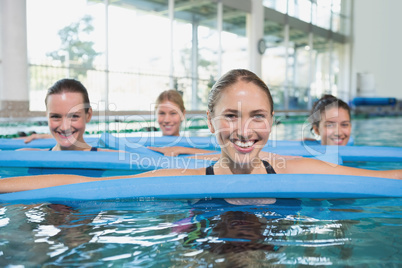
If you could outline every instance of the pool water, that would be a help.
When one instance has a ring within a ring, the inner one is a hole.
[[[222,200],[159,200],[151,199],[117,200],[55,204],[43,203],[27,205],[0,204],[0,267],[273,267],[333,266],[338,267],[402,267],[402,198],[371,198],[367,199],[335,199],[331,200],[303,199],[277,199],[275,203],[268,205],[234,205]],[[376,118],[367,120],[353,120],[354,141],[356,145],[402,146],[402,118]],[[272,139],[299,139],[306,128],[304,123],[276,125]],[[375,169],[399,167],[400,163],[373,163],[365,162],[351,164]],[[197,131],[197,135],[205,135],[205,131]]]
[[[287,267],[296,266],[379,267],[396,267],[402,265],[401,254],[402,246],[401,197],[396,199],[290,200],[287,205],[237,206],[222,205],[221,202],[198,202],[155,200],[151,201],[87,202],[70,206],[41,204],[27,206],[17,205],[9,205],[0,209],[0,267],[265,267],[275,265]]]

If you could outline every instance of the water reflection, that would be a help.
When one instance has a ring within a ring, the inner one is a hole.
[[[302,208],[300,200],[292,199],[277,199],[274,203],[267,205],[249,206],[234,206],[221,199],[216,199],[209,201],[200,201],[194,204],[189,217],[177,222],[172,230],[186,235],[183,241],[183,247],[193,250],[193,254],[187,253],[191,258],[183,257],[181,261],[206,265],[215,265],[222,263],[230,267],[256,267],[274,265],[330,265],[336,263],[348,263],[354,256],[355,242],[352,238],[364,224],[358,218],[367,216],[362,208],[356,205],[354,200],[349,199],[328,201],[324,200],[305,200],[306,206]]]
[[[90,241],[92,237],[90,234],[91,228],[90,224],[95,216],[93,215],[87,215],[85,216],[81,215],[80,211],[69,206],[64,205],[60,204],[49,204],[47,206],[46,217],[44,223],[55,227],[59,229],[59,231],[57,234],[53,235],[50,241],[57,243],[62,243],[66,247],[70,249],[77,247],[82,244],[86,243]]]
[[[200,264],[200,263],[217,265],[221,263],[228,267],[256,267],[269,264],[278,263],[282,255],[283,242],[286,240],[286,234],[297,219],[297,214],[300,210],[300,200],[292,199],[281,199],[265,202],[267,205],[252,206],[249,201],[243,202],[249,205],[231,205],[241,203],[237,200],[234,202],[228,200],[218,199],[211,200],[201,200],[193,204],[190,217],[177,222],[172,231],[187,234],[183,241],[184,247],[200,251],[196,256],[191,256],[195,259],[184,258],[184,261]]]
[[[212,228],[211,236],[218,238],[218,241],[209,241],[206,243],[201,243],[201,247],[205,247],[209,252],[223,256],[225,260],[225,265],[232,267],[254,267],[259,263],[265,262],[267,254],[278,251],[281,247],[269,243],[269,236],[264,234],[267,229],[273,227],[266,218],[257,216],[253,214],[240,211],[229,211],[220,215],[220,219],[214,222]],[[278,258],[271,258],[270,263],[277,262]]]
[[[364,266],[368,263],[374,266],[401,265],[400,255],[402,234],[401,214],[402,198],[396,199],[293,200],[279,199],[265,205],[234,205],[222,199],[204,200],[187,203],[187,200],[144,202],[131,201],[95,202],[87,204],[69,205],[58,205],[40,204],[28,206],[14,205],[0,207],[0,267],[24,266],[29,267],[127,267],[257,267],[307,265],[324,266],[328,265],[343,266]]]
[[[43,263],[47,261],[51,258],[67,252],[69,250],[74,250],[82,244],[88,242],[91,238],[90,231],[91,227],[89,224],[92,219],[92,215],[81,216],[79,210],[65,205],[55,204],[39,204],[37,205],[20,206],[16,205],[4,207],[2,209],[1,221],[5,223],[1,228],[1,242],[0,267],[5,267],[8,265],[25,265],[30,268],[33,264]]]

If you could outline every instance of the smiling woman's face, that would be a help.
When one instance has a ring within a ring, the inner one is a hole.
[[[176,104],[167,100],[159,104],[156,112],[157,116],[158,123],[164,136],[180,136],[180,129],[181,123],[184,119],[184,114]]]
[[[272,120],[271,108],[266,93],[252,82],[239,81],[223,90],[215,106],[213,115],[208,113],[209,126],[212,133],[215,133],[218,142],[222,148],[222,155],[230,159],[235,163],[250,163],[254,158],[258,158],[258,154],[267,142],[271,131]]]
[[[326,109],[321,115],[321,119],[318,128],[314,125],[314,130],[317,135],[321,136],[321,145],[346,145],[349,140],[351,132],[351,122],[350,117],[348,111],[342,108],[333,107],[329,109]]]
[[[88,113],[85,113],[83,97],[81,93],[69,92],[63,92],[60,94],[53,94],[48,96],[47,101],[47,113],[50,132],[56,140],[61,150],[80,150],[81,145],[85,144],[83,137],[85,130],[86,123],[90,121],[92,114],[91,108],[90,107]]]

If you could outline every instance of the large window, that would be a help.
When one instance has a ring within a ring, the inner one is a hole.
[[[329,30],[343,34],[347,33],[349,15],[348,10],[350,4],[349,0],[288,0],[284,1],[272,0],[263,1],[265,6],[303,21],[292,20],[291,24],[283,15],[284,25],[277,19],[277,23],[270,21],[268,17],[265,22],[264,37],[268,45],[262,60],[262,76],[270,87],[276,105],[275,109],[308,109],[315,99],[326,93],[345,95],[344,91],[339,92],[339,85],[341,79],[340,66],[345,60],[344,45],[336,41],[332,37]],[[310,22],[320,28],[309,26],[304,22]]]
[[[246,28],[246,13],[242,12],[229,8],[224,8],[223,15],[223,21],[222,44],[222,74],[232,69],[237,68],[248,68],[248,50],[247,52],[248,42]]]
[[[317,0],[313,5],[312,22],[313,24],[323,28],[326,29],[331,29],[331,13],[332,3],[331,5],[332,0]]]
[[[93,108],[102,110],[106,107],[113,111],[150,111],[156,98],[161,91],[172,88],[182,93],[187,110],[205,110],[208,93],[220,74],[234,68],[250,68],[250,46],[247,30],[247,11],[224,5],[220,10],[216,1],[123,0],[110,1],[94,0],[27,0],[28,47],[30,83],[30,110],[45,110],[43,102],[47,88],[60,78],[69,77],[79,79],[88,88]],[[321,27],[320,32],[330,29],[339,33],[347,32],[349,0],[264,0],[266,8],[277,10],[276,15],[285,18],[285,14],[298,19],[292,21],[267,18],[264,23],[264,38],[268,47],[262,58],[262,77],[271,89],[277,109],[307,109],[309,94],[315,97],[325,92],[338,92],[339,68],[343,55],[343,47],[328,36],[312,35],[311,23]]]
[[[288,15],[299,19],[307,22],[311,22],[311,18],[312,4],[310,0],[289,0],[288,5]]]
[[[285,14],[287,13],[288,6],[287,8],[287,0],[263,0],[263,5],[267,7],[271,8]]]
[[[169,84],[170,52],[169,48],[170,36],[170,22],[166,12],[158,15],[142,10],[136,6],[136,1],[132,1],[133,5],[129,6],[110,5],[108,9],[109,61],[109,102],[114,110],[142,110],[149,111],[157,96],[160,92],[169,88]],[[161,10],[167,10],[168,6],[167,0],[157,6]]]
[[[89,89],[92,102],[99,102],[102,98],[102,93],[104,90],[104,83],[92,85],[89,80],[91,75],[89,70],[95,70],[98,66],[104,52],[104,26],[103,5],[99,4],[89,4],[84,0],[27,0],[27,25],[28,53],[30,68],[30,110],[45,110],[44,101],[47,88],[59,79],[67,77],[73,77],[81,80]]]

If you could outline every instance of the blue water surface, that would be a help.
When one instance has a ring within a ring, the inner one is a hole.
[[[281,204],[259,205],[229,205],[219,201],[207,200],[129,200],[75,203],[70,206],[53,204],[40,204],[27,206],[17,205],[4,206],[0,210],[0,266],[7,267],[22,265],[26,267],[223,267],[263,267],[271,265],[300,266],[300,265],[317,266],[357,267],[400,266],[402,245],[401,198],[389,199],[285,200],[276,200]]]

